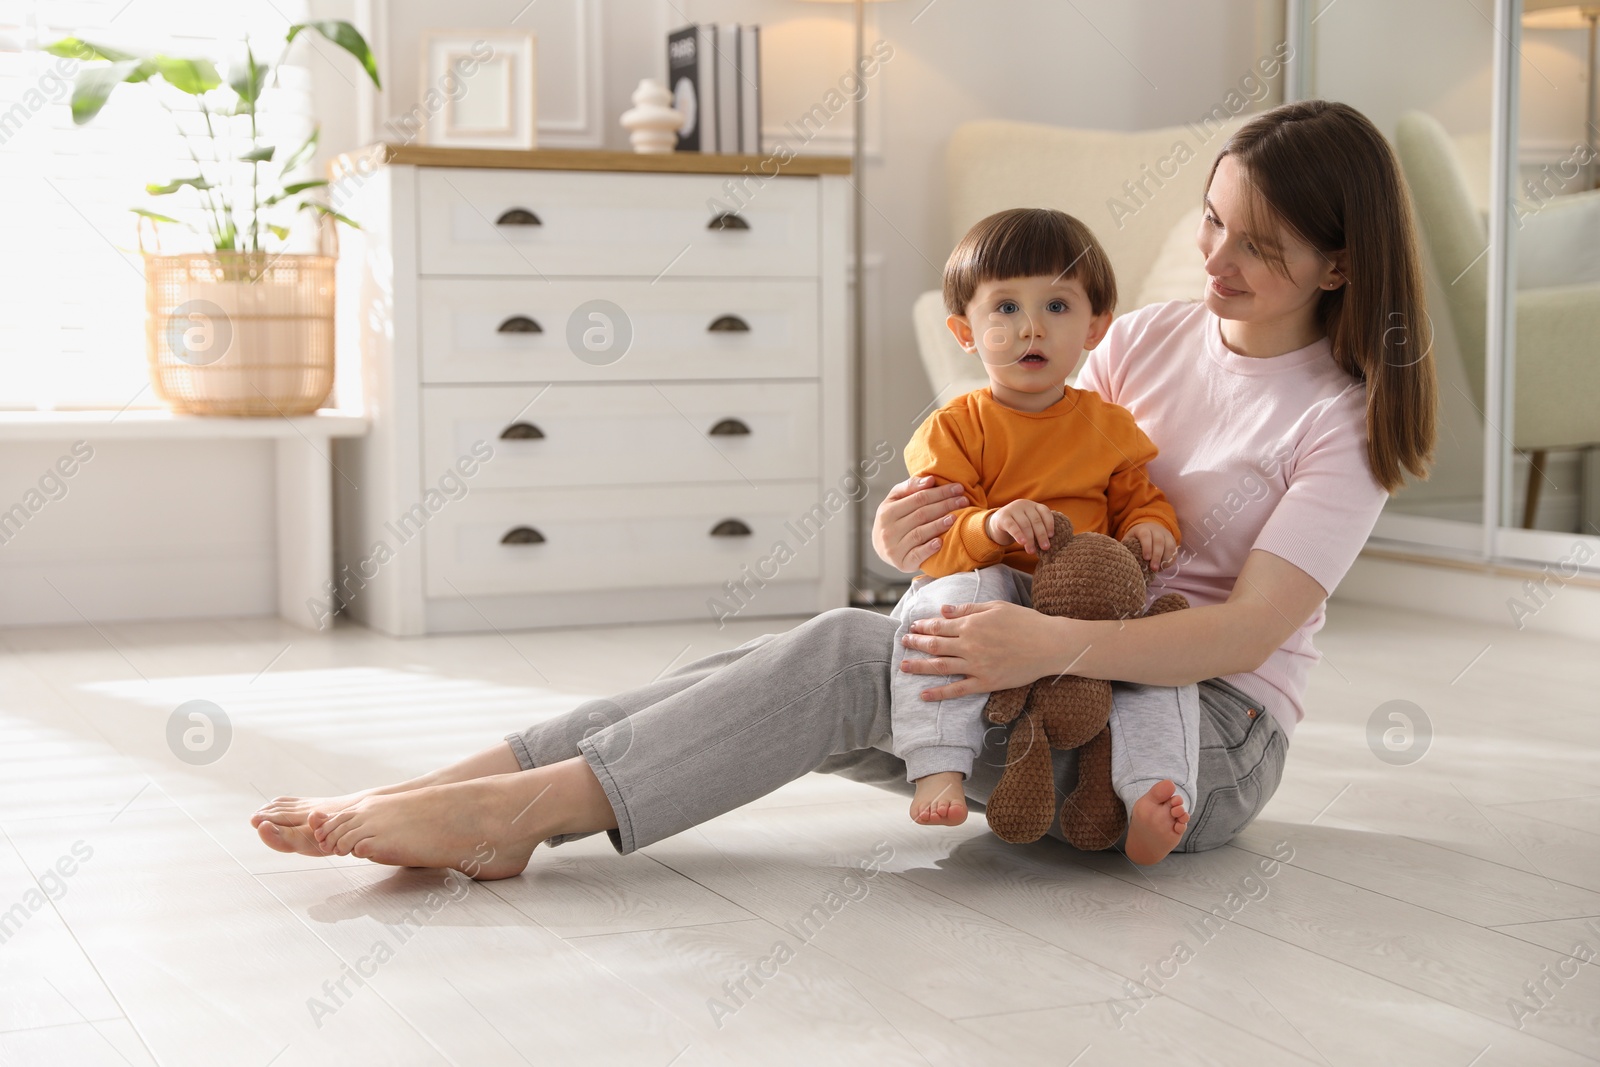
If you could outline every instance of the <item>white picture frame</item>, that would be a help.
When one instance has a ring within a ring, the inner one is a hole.
[[[440,102],[425,126],[424,143],[435,146],[534,150],[537,146],[537,35],[525,31],[452,29],[428,31],[423,34],[421,74],[424,95]]]

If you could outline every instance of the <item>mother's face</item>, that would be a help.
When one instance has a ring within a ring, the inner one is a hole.
[[[1337,260],[1314,249],[1278,224],[1268,232],[1250,233],[1245,228],[1248,191],[1241,168],[1232,156],[1224,156],[1217,165],[1205,202],[1205,209],[1197,236],[1208,276],[1205,305],[1220,318],[1260,323],[1308,315],[1320,292],[1345,284]],[[1272,263],[1267,253],[1276,251],[1282,265]]]

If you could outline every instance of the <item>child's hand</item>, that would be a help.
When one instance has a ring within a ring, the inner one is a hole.
[[[1028,552],[1036,555],[1041,551],[1049,548],[1049,539],[1054,530],[1053,512],[1047,507],[1031,500],[1016,500],[995,510],[985,521],[985,534],[999,545],[1019,544]]]
[[[1160,572],[1175,559],[1177,543],[1170,532],[1163,526],[1157,523],[1149,522],[1134,525],[1128,532],[1137,539],[1141,547],[1143,556],[1152,572]]]

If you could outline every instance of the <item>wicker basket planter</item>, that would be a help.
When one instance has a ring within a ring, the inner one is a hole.
[[[181,255],[144,254],[147,289],[146,341],[152,384],[157,396],[174,411],[193,414],[263,416],[307,414],[319,408],[330,394],[334,379],[334,255],[219,252]]]

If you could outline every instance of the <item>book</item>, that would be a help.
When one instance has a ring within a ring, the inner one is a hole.
[[[691,24],[668,35],[668,79],[674,99],[674,108],[684,115],[685,122],[678,132],[677,151],[718,152],[716,109],[714,27]]]
[[[744,87],[738,62],[740,39],[740,28],[738,24],[729,23],[714,26],[717,130],[717,152],[734,153],[739,151],[740,119],[740,94]]]
[[[724,24],[692,24],[670,32],[668,39],[668,80],[675,108],[686,120],[677,135],[676,151],[687,151],[760,154],[762,150],[760,33],[758,25]]]
[[[764,150],[761,131],[761,90],[760,27],[755,25],[741,26],[739,38],[740,97],[739,118],[739,151],[749,154],[762,154]]]

